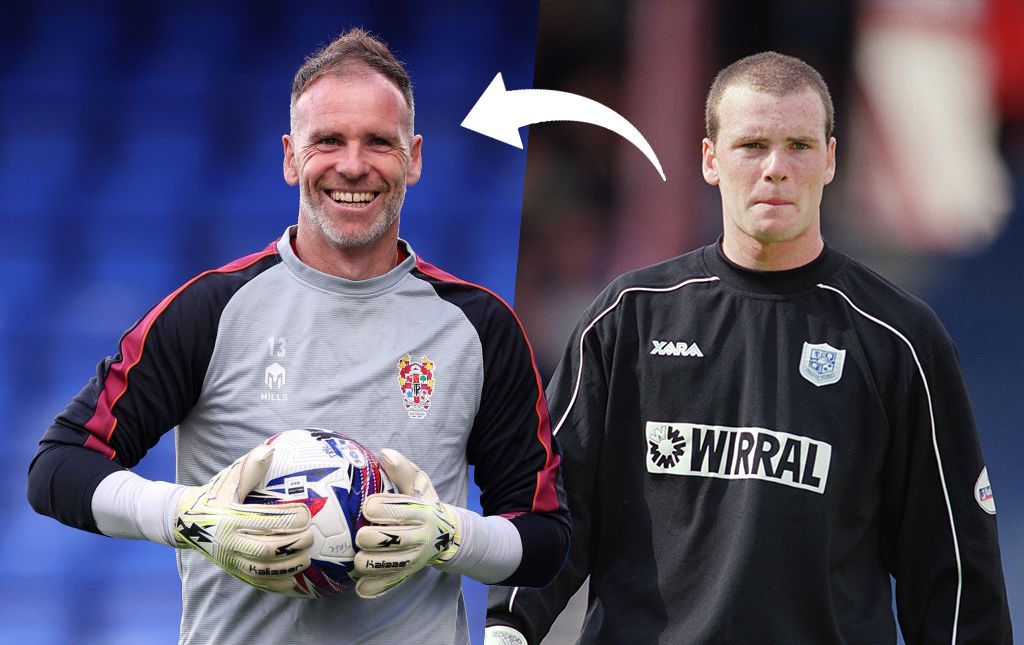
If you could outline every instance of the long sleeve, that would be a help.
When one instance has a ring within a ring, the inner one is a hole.
[[[596,539],[594,533],[600,507],[599,490],[595,480],[604,425],[607,384],[604,360],[597,335],[593,329],[586,329],[592,318],[585,313],[572,337],[547,389],[553,427],[563,453],[563,476],[573,522],[573,536],[568,557],[560,573],[550,585],[541,589],[491,587],[487,624],[504,624],[517,627],[532,644],[541,640],[570,599],[590,573]],[[580,350],[581,337],[584,343],[582,357]]]
[[[560,473],[561,459],[558,443],[553,438],[544,394],[529,346],[515,317],[505,306],[491,301],[494,311],[480,331],[484,347],[484,383],[481,402],[467,448],[470,460],[475,466],[475,479],[481,490],[481,505],[485,515],[502,515],[510,520],[519,532],[522,540],[523,556],[519,567],[502,583],[540,586],[550,581],[560,569],[568,548],[571,529]]]
[[[98,533],[91,509],[92,495],[100,481],[114,471],[135,466],[162,435],[184,419],[200,395],[206,370],[215,344],[221,311],[231,296],[251,278],[279,261],[270,247],[263,252],[246,256],[221,268],[198,275],[160,301],[121,337],[115,354],[100,361],[95,375],[46,431],[28,471],[28,498],[34,509],[71,526]]]
[[[481,504],[484,515],[500,515],[510,520],[520,534],[523,550],[520,566],[501,584],[535,586],[547,584],[559,571],[567,551],[572,530],[561,478],[561,457],[559,447],[552,434],[547,404],[530,346],[518,318],[507,304],[485,288],[465,282],[420,259],[417,265],[417,275],[428,282],[442,299],[456,306],[474,328],[482,350],[483,376],[480,400],[466,446],[467,461],[475,466],[474,477],[481,491]]]
[[[896,419],[897,430],[887,466],[888,495],[884,498],[884,555],[895,579],[899,621],[906,643],[959,642],[1012,643],[1010,619],[998,546],[994,501],[954,346],[948,343],[921,360],[920,374],[914,381]]]

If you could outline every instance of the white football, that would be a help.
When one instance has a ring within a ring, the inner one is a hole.
[[[274,447],[272,462],[263,481],[245,498],[245,503],[276,503],[301,502],[308,506],[311,514],[314,539],[311,551],[311,566],[294,577],[293,594],[313,598],[335,595],[354,587],[354,581],[349,577],[356,549],[353,539],[357,530],[366,523],[362,513],[366,496],[381,492],[395,492],[375,455],[353,440],[339,433],[317,429],[298,429],[283,432],[269,438],[265,443]]]

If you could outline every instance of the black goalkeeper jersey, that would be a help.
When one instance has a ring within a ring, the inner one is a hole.
[[[1010,643],[1011,630],[997,541],[995,507],[953,341],[928,306],[829,246],[811,265],[784,272],[754,272],[730,264],[716,244],[618,278],[584,312],[548,389],[552,423],[564,453],[563,475],[575,526],[569,558],[560,576],[547,589],[492,588],[488,624],[511,624],[537,643],[588,574],[592,585],[582,643],[895,643],[890,574],[895,580],[899,625],[907,643]]]

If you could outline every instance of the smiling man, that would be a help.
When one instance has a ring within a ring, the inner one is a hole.
[[[832,101],[821,75],[799,59],[767,51],[741,60],[720,71],[708,93],[701,168],[706,181],[720,190],[723,233],[717,243],[616,279],[583,314],[547,390],[555,432],[563,449],[565,482],[574,524],[571,552],[562,572],[547,589],[491,589],[487,643],[538,643],[583,580],[590,576],[589,603],[581,643],[896,643],[898,626],[907,643],[1012,642],[997,539],[995,505],[952,340],[929,307],[823,241],[820,229],[822,192],[837,170]],[[891,579],[895,580],[897,616],[892,615]]]
[[[543,585],[557,573],[567,550],[570,529],[559,473],[559,453],[550,430],[544,398],[529,346],[511,309],[489,291],[454,278],[419,258],[398,234],[405,189],[420,177],[422,138],[414,133],[414,103],[409,75],[383,43],[356,28],[309,57],[293,78],[290,133],[282,137],[284,180],[299,187],[298,223],[261,251],[197,276],[161,301],[122,336],[116,354],[101,361],[93,379],[46,431],[29,472],[29,499],[36,509],[72,526],[110,536],[149,540],[177,548],[183,601],[182,643],[470,642],[460,575],[491,583]],[[310,565],[310,513],[304,504],[258,505],[241,503],[266,472],[274,450],[261,442],[283,430],[310,427],[339,431],[378,453],[398,492],[369,496],[363,510],[370,523],[356,532],[355,592],[311,601],[296,575]],[[130,471],[167,430],[176,427],[177,483],[148,481]],[[466,509],[469,464],[474,464],[484,515]]]
[[[293,90],[291,113],[291,135],[284,135],[284,177],[289,184],[300,186],[300,213],[296,246],[303,261],[321,271],[353,279],[365,279],[391,270],[397,257],[396,241],[406,186],[418,182],[422,166],[422,136],[413,134],[412,96],[383,75],[355,62],[342,65],[335,72],[312,79],[297,78]]]

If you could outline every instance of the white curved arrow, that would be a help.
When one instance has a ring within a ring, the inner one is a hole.
[[[591,123],[616,132],[638,148],[656,168],[662,179],[666,178],[656,154],[643,136],[630,122],[613,110],[598,102],[575,94],[553,90],[531,89],[507,91],[500,71],[492,81],[467,115],[461,125],[466,128],[522,149],[523,145],[518,128],[536,123],[554,121],[571,121]]]

